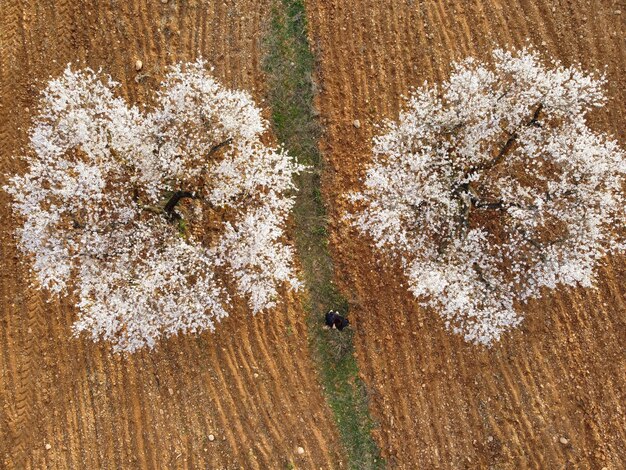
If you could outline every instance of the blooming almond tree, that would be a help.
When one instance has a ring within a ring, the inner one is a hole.
[[[74,293],[80,315],[73,328],[97,339],[111,340],[115,351],[133,351],[154,344],[161,336],[214,328],[214,322],[228,315],[233,294],[245,297],[253,313],[274,307],[280,285],[299,286],[293,271],[291,247],[284,243],[284,226],[294,202],[292,176],[303,169],[282,150],[262,143],[267,125],[248,93],[227,90],[212,78],[201,61],[172,66],[155,98],[154,109],[144,112],[112,94],[116,83],[89,70],[73,71],[68,67],[60,78],[51,81],[44,92],[40,112],[31,129],[27,174],[13,177],[6,189],[14,197],[14,208],[24,222],[19,231],[19,246],[31,256],[40,285],[54,293]]]
[[[454,65],[450,78],[440,87],[425,85],[413,93],[397,122],[388,122],[373,143],[374,160],[367,173],[363,191],[351,195],[356,208],[349,218],[360,231],[372,237],[378,248],[399,256],[414,296],[438,310],[451,330],[463,334],[466,340],[487,345],[498,340],[503,332],[521,323],[521,303],[558,286],[592,286],[597,265],[607,253],[624,249],[624,225],[626,157],[615,141],[588,128],[585,116],[589,110],[603,106],[606,100],[602,90],[604,80],[585,73],[577,67],[565,67],[555,62],[546,67],[536,52],[526,49],[512,53],[496,49],[491,62],[484,65],[471,58]]]

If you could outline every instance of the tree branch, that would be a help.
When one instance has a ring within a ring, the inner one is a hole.
[[[470,202],[469,206],[464,200],[465,209],[461,215],[461,219],[466,224],[468,223],[469,211],[472,207],[483,209],[491,209],[504,210],[510,207],[517,207],[528,210],[531,209],[536,209],[536,206],[530,206],[526,207],[515,203],[508,203],[506,204],[502,201],[484,202],[477,198],[478,194],[474,191],[469,182],[466,182],[457,186],[453,191],[455,195],[463,200],[469,198]],[[519,136],[517,129],[509,137],[496,156],[486,163],[483,164],[469,170],[462,181],[467,181],[474,175],[480,171],[487,171],[499,164],[504,159],[511,149]],[[525,123],[519,125],[518,129],[524,126],[528,127],[536,124],[543,108],[543,104],[539,102],[531,118]]]
[[[517,129],[508,139],[495,157],[484,165],[481,165],[474,170],[474,172],[483,170],[484,171],[488,170],[492,168],[501,162],[508,153],[519,136]],[[533,114],[532,118],[524,125],[519,127],[529,127],[536,124],[538,121],[539,116],[543,108],[543,104],[539,103]]]
[[[502,200],[494,201],[490,202],[473,199],[474,207],[478,209],[485,209],[489,210],[493,209],[500,210],[505,210],[511,207],[514,207],[525,210],[536,210],[538,207],[535,205],[524,206],[524,205],[514,202],[510,202],[506,203]]]
[[[163,212],[171,219],[178,219],[180,216],[174,212],[174,209],[181,199],[186,198],[198,199],[195,193],[187,191],[176,191],[167,202],[164,207]]]
[[[488,289],[492,289],[492,285],[487,280],[484,275],[483,271],[478,264],[478,263],[474,262],[472,265],[472,269],[475,271],[478,276],[480,281],[484,283]]]
[[[207,158],[211,156],[225,146],[230,144],[234,140],[231,138],[227,138],[227,139],[213,146],[209,151],[207,155]]]

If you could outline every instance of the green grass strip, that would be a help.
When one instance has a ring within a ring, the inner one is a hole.
[[[320,178],[324,165],[317,145],[322,133],[313,105],[315,90],[312,76],[315,66],[315,59],[308,44],[306,14],[303,0],[277,0],[272,10],[270,27],[265,39],[264,69],[267,73],[274,131],[288,151],[311,169],[298,177],[299,191],[295,208],[296,246],[304,271],[304,279],[308,292],[305,308],[308,313],[309,333],[327,398],[335,417],[351,468],[362,470],[383,468],[385,464],[370,433],[375,424],[368,413],[367,389],[358,376],[357,362],[354,356],[353,331],[349,329],[342,332],[321,329],[324,313],[332,308],[346,315],[348,304],[333,283],[333,267],[328,248],[325,207],[320,188]]]

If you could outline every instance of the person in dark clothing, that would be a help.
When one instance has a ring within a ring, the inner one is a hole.
[[[331,310],[326,313],[325,318],[325,324],[328,328],[332,328],[334,325],[335,319],[338,314],[336,311]]]
[[[325,323],[328,328],[335,328],[341,331],[346,327],[350,325],[348,319],[342,316],[336,311],[331,310],[326,313],[325,319]]]
[[[335,320],[334,326],[340,331],[341,331],[348,326],[349,326],[349,320],[346,318],[342,316],[338,316]]]

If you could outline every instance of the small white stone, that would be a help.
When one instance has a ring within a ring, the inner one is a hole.
[[[358,119],[353,121],[353,126],[358,129],[359,128],[361,127],[361,124],[359,120]]]
[[[50,450],[52,446],[50,445],[52,444],[46,443],[45,445],[45,449],[48,450]]]
[[[254,378],[258,378],[259,376],[259,374],[255,372],[253,375]]]
[[[213,442],[215,440],[215,436],[213,434],[209,434],[208,437],[209,441]]]
[[[561,444],[566,445],[569,443],[568,439],[564,437],[560,437],[559,441],[560,441]]]
[[[140,71],[143,67],[143,64],[141,60],[136,60],[135,65],[135,69],[136,71]]]
[[[492,437],[494,436],[488,436],[487,439],[488,442],[492,442],[494,438]]]
[[[169,395],[173,395],[174,394],[174,390],[172,388],[168,388],[168,391]]]
[[[300,455],[304,454],[305,451],[303,447],[298,447],[297,449],[297,453]]]

